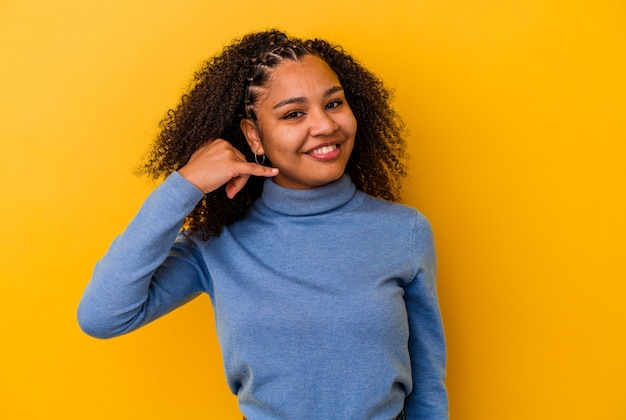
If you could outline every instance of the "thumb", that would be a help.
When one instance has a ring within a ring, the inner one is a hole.
[[[232,199],[245,185],[249,179],[250,175],[241,175],[231,179],[226,185],[226,193],[228,198]]]
[[[230,179],[226,185],[226,192],[228,197],[232,199],[246,184],[250,176],[257,176],[272,177],[278,174],[278,169],[267,167],[252,163],[245,162],[245,171],[239,175]]]

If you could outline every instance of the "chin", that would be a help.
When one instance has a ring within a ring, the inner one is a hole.
[[[320,186],[328,184],[336,181],[340,179],[342,176],[344,172],[342,170],[342,172],[335,174],[329,174],[329,175],[322,178],[316,186]]]

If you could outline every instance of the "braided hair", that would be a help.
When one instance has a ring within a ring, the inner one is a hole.
[[[346,169],[357,188],[373,196],[392,201],[398,201],[402,179],[405,175],[405,144],[403,123],[391,106],[391,95],[382,82],[339,47],[320,39],[306,40],[291,38],[276,29],[247,35],[223,49],[221,53],[208,60],[195,75],[190,88],[176,108],[170,110],[160,124],[160,131],[139,170],[155,179],[169,175],[186,164],[193,152],[208,140],[220,138],[227,140],[245,156],[248,161],[253,161],[254,157],[240,128],[240,121],[244,118],[255,119],[254,106],[259,98],[259,89],[265,86],[273,69],[287,60],[297,61],[309,54],[324,60],[337,75],[357,122],[357,130],[354,147]],[[186,234],[198,234],[204,239],[219,235],[224,227],[242,218],[253,201],[261,195],[264,178],[250,177],[246,185],[233,199],[228,199],[224,186],[206,195],[186,218],[184,227]]]

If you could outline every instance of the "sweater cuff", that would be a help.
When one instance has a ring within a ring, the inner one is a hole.
[[[204,195],[200,190],[188,181],[181,175],[177,172],[172,172],[163,182],[158,188],[153,191],[155,197],[166,212],[172,212],[177,213],[182,210],[187,214],[193,210]]]

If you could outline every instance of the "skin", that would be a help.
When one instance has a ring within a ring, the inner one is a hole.
[[[271,177],[277,175],[279,169],[266,167],[253,163],[247,162],[242,153],[225,140],[221,139],[215,139],[204,144],[193,153],[187,164],[178,171],[181,175],[205,194],[213,191],[225,184],[227,196],[232,199],[245,185],[250,176],[258,176]]]
[[[304,56],[301,61],[287,61],[274,69],[267,85],[261,92],[260,99],[254,108],[258,120],[245,119],[241,121],[241,127],[250,147],[257,155],[266,154],[272,163],[280,170],[274,180],[280,186],[295,189],[308,189],[324,185],[336,180],[342,176],[353,148],[357,125],[356,120],[345,97],[337,76],[324,61],[314,56]]]
[[[346,100],[337,76],[325,62],[314,56],[304,56],[301,61],[287,61],[273,70],[269,82],[262,90],[260,98],[254,108],[257,120],[243,119],[240,125],[252,151],[258,155],[266,154],[275,167],[270,168],[246,161],[244,155],[224,139],[209,140],[193,154],[187,164],[179,170],[180,174],[205,194],[213,191],[225,184],[228,197],[232,198],[243,188],[250,176],[275,177],[274,181],[280,186],[297,189],[309,189],[330,183],[340,178],[344,172],[353,147],[357,124],[354,116]]]

